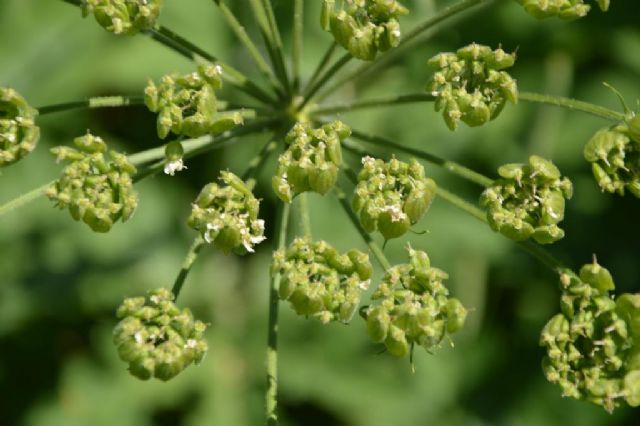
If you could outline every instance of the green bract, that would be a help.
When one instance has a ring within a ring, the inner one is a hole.
[[[7,166],[20,160],[32,151],[35,147],[38,141],[40,133],[34,121],[38,113],[35,109],[29,106],[23,97],[14,90],[10,88],[0,87],[0,168]]]
[[[334,10],[335,0],[324,0],[321,18],[321,24],[324,29],[332,33],[337,43],[347,50],[356,58],[364,60],[373,60],[379,52],[383,52],[399,44],[401,36],[400,25],[398,21],[399,17],[408,13],[406,8],[396,0],[348,0],[340,1],[341,7],[339,11]]]
[[[608,129],[602,129],[597,132],[586,145],[584,149],[584,158],[592,164],[593,174],[598,184],[603,191],[624,195],[626,189],[637,197],[640,197],[640,141],[631,138],[632,133],[630,127],[623,125]]]
[[[136,169],[127,159],[125,155],[112,150],[107,155],[107,147],[102,138],[88,134],[73,140],[78,149],[62,146],[52,148],[51,152],[56,156],[58,161],[65,161],[69,163],[64,169],[61,177],[46,190],[45,194],[60,208],[67,209],[75,220],[82,220],[96,232],[108,232],[117,220],[127,221],[133,214],[138,204],[138,195],[134,190],[131,176],[136,174]]]
[[[215,91],[221,88],[222,84],[221,76],[222,68],[218,65],[200,65],[197,72],[184,75],[175,73],[163,76],[158,86],[151,80],[145,89],[145,103],[152,112],[158,113],[157,130],[159,137],[164,139],[169,133],[191,137],[197,137],[207,134],[219,134],[231,129],[243,123],[243,118],[240,112],[218,112]]]
[[[529,158],[529,164],[507,164],[500,167],[497,172],[501,177],[482,193],[481,200],[482,205],[487,208],[487,218],[492,229],[510,238],[518,241],[527,239],[531,237],[537,242],[543,244],[550,244],[564,237],[564,231],[557,225],[564,219],[565,199],[570,199],[572,195],[572,184],[566,177],[562,178],[559,169],[550,161],[534,155]]]
[[[390,354],[401,357],[405,356],[413,345],[423,346],[428,351],[439,345],[447,333],[454,333],[463,327],[467,314],[466,310],[458,299],[450,298],[448,289],[441,282],[449,277],[447,273],[430,265],[429,256],[424,252],[408,247],[410,262],[394,266],[386,272],[379,286],[372,296],[372,304],[365,311],[369,337],[375,342],[384,343]]]
[[[188,225],[201,233],[206,242],[212,243],[226,254],[232,250],[238,254],[254,253],[254,246],[265,240],[264,233],[264,220],[258,219],[259,207],[259,202],[245,183],[233,173],[222,171],[220,178],[224,185],[209,183],[203,188],[192,206],[192,211],[188,221]]]
[[[117,34],[128,34],[130,35],[153,28],[160,13],[162,4],[162,0],[83,0],[81,5],[83,16],[93,14],[97,22],[108,31]]]
[[[295,311],[300,315],[316,317],[325,324],[333,320],[348,323],[359,306],[361,294],[369,285],[372,269],[368,255],[355,249],[349,250],[346,254],[341,254],[325,241],[314,242],[304,238],[296,238],[288,248],[273,252],[272,274],[281,273],[279,295],[282,300],[288,300]]]
[[[117,310],[117,316],[120,320],[113,332],[113,340],[120,358],[129,364],[129,370],[131,374],[143,380],[153,377],[166,381],[174,377],[192,363],[199,364],[209,348],[203,337],[206,326],[203,322],[194,319],[188,307],[181,310],[174,303],[174,294],[163,288],[147,292],[147,297],[126,298]]]
[[[560,274],[561,292],[561,311],[548,322],[541,333],[540,344],[546,348],[547,354],[543,361],[544,373],[549,381],[562,387],[563,396],[588,400],[602,406],[610,412],[624,400],[631,406],[640,406],[640,294],[623,294],[615,300],[609,292],[615,289],[613,280],[608,270],[597,264],[595,260],[592,264],[583,266],[578,277],[569,269]]]
[[[470,126],[480,126],[497,117],[502,110],[506,102],[517,103],[518,94],[516,81],[506,72],[501,70],[512,67],[516,58],[515,54],[509,54],[500,48],[493,50],[489,47],[473,43],[460,49],[455,53],[441,53],[430,59],[428,63],[437,70],[427,85],[426,90],[435,97],[435,111],[442,111],[445,122],[451,130],[455,130],[460,120]]]
[[[436,184],[432,179],[426,178],[423,166],[412,158],[408,164],[394,158],[387,162],[367,156],[362,159],[363,167],[360,171],[353,201],[354,208],[360,217],[360,221],[365,230],[371,233],[378,229],[385,239],[390,239],[399,237],[406,233],[412,225],[418,221],[428,209],[435,196]]]
[[[524,8],[528,13],[539,19],[557,16],[562,19],[569,20],[577,19],[586,16],[592,7],[584,3],[584,0],[517,0]],[[602,11],[607,11],[611,0],[595,0]]]
[[[313,129],[309,123],[297,123],[286,136],[285,142],[288,146],[286,150],[279,158],[276,173],[272,180],[272,186],[275,192],[282,201],[290,203],[295,195],[303,192],[310,191],[325,194],[335,185],[342,160],[341,141],[350,136],[351,132],[350,128],[340,121],[335,121],[318,128]]]

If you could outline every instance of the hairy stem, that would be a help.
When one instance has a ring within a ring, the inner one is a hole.
[[[271,278],[269,292],[269,306],[267,352],[266,360],[267,364],[267,385],[265,394],[266,406],[266,422],[268,426],[277,426],[278,422],[277,410],[278,396],[278,361],[277,354],[278,332],[279,288],[281,277],[280,273],[274,273]],[[278,250],[285,248],[286,244],[290,210],[290,205],[287,203],[282,203],[279,214],[280,217],[279,222],[277,245]]]
[[[520,92],[518,95],[519,100],[534,103],[538,103],[557,106],[586,113],[609,120],[618,121],[624,120],[625,115],[601,106],[586,102],[559,96],[555,96],[528,92]]]
[[[131,106],[144,105],[144,98],[141,96],[107,96],[105,97],[93,97],[85,100],[49,105],[37,108],[40,115],[44,115],[52,113],[67,111],[75,109],[88,109]]]
[[[204,244],[204,240],[199,234],[194,240],[184,260],[180,270],[172,288],[172,292],[174,296],[175,300],[177,300],[181,290],[188,275],[201,249]]]

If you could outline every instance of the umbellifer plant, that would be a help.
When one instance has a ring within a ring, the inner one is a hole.
[[[584,146],[584,155],[602,192],[640,197],[640,118],[626,107],[623,113],[576,100],[520,91],[509,70],[517,66],[516,52],[474,43],[425,59],[422,92],[335,105],[322,102],[344,85],[377,65],[383,56],[404,51],[409,42],[447,20],[491,1],[461,0],[405,31],[402,17],[413,12],[398,0],[353,0],[293,1],[293,56],[287,59],[271,0],[249,0],[269,58],[265,57],[224,0],[212,0],[263,76],[267,88],[161,25],[162,0],[64,0],[116,36],[147,36],[193,61],[193,71],[184,75],[171,70],[159,81],[150,81],[137,98],[114,96],[35,108],[11,87],[0,87],[0,168],[8,167],[32,153],[39,137],[38,116],[76,108],[105,108],[144,103],[157,117],[157,133],[166,145],[129,155],[110,149],[107,141],[89,132],[74,139],[75,147],[59,146],[50,151],[64,166],[60,178],[1,206],[0,216],[42,195],[96,232],[104,233],[130,218],[140,201],[133,184],[160,171],[172,176],[186,168],[189,160],[222,143],[267,130],[274,136],[240,175],[227,171],[201,189],[186,223],[197,233],[173,288],[154,289],[145,296],[126,298],[118,309],[114,340],[119,355],[136,378],[168,380],[206,356],[205,324],[176,303],[190,269],[205,243],[229,255],[249,255],[265,240],[260,201],[252,191],[257,174],[274,152],[279,154],[270,184],[279,200],[276,241],[270,273],[266,403],[267,424],[277,424],[277,342],[279,301],[287,301],[297,314],[327,323],[365,320],[370,339],[394,357],[412,356],[418,345],[431,352],[450,340],[471,313],[446,287],[447,273],[433,266],[427,252],[407,244],[408,262],[392,266],[375,239],[400,239],[420,221],[436,196],[468,213],[521,246],[557,274],[560,285],[560,313],[551,318],[540,334],[540,345],[547,351],[542,362],[545,377],[560,388],[563,396],[590,401],[612,412],[618,405],[640,406],[640,294],[614,295],[614,279],[595,259],[575,273],[539,246],[554,243],[566,237],[561,225],[574,186],[551,161],[536,155],[500,167],[494,179],[436,155],[354,129],[337,116],[340,112],[408,103],[432,103],[452,132],[463,124],[473,128],[498,119],[503,108],[516,108],[519,102],[536,102],[560,106],[611,120],[610,127],[599,130]],[[328,242],[312,238],[306,192],[336,197],[365,244],[342,253]],[[301,75],[304,13],[312,14],[333,42],[311,76]],[[534,18],[578,19],[584,17],[592,6],[581,0],[516,0]],[[438,185],[421,162],[437,165],[483,188],[476,202],[469,202]],[[218,97],[223,83],[253,99],[250,103],[233,106]],[[289,227],[291,204],[298,203],[304,235],[292,235]],[[349,62],[363,61],[357,70],[331,83]],[[343,158],[345,151],[358,157],[361,168],[358,172]],[[375,278],[369,255],[381,266],[381,278]],[[374,158],[369,147],[382,148],[385,158]],[[609,9],[609,1],[595,1],[602,11]],[[406,153],[408,162],[395,158]]]

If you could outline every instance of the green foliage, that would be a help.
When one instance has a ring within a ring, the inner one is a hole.
[[[117,34],[121,34],[132,35],[152,28],[157,20],[161,10],[163,0],[81,0],[81,4],[83,16],[93,14],[98,24],[110,32]]]
[[[0,168],[5,167],[18,161],[31,152],[36,146],[40,135],[39,128],[35,124],[35,119],[38,113],[38,111],[29,106],[24,98],[14,90],[10,88],[0,87]]]

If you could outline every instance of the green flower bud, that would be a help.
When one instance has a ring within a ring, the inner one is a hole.
[[[384,343],[388,351],[395,356],[403,356],[407,354],[411,345],[422,345],[428,351],[439,345],[447,333],[454,333],[463,327],[468,312],[458,299],[448,297],[449,293],[442,281],[449,277],[445,272],[431,266],[427,253],[409,248],[409,263],[395,266],[386,272],[379,286],[372,296],[372,304],[364,311],[369,336],[375,343]]]
[[[206,242],[212,243],[226,254],[232,251],[241,255],[254,252],[254,246],[264,241],[264,221],[258,218],[259,210],[259,202],[243,181],[235,175],[226,171],[222,171],[220,178],[224,185],[209,183],[202,189],[192,206],[192,211],[188,221],[189,226],[200,232]]]
[[[409,11],[396,0],[346,0],[342,2],[339,10],[334,10],[335,0],[323,0],[320,21],[323,29],[332,33],[337,43],[347,50],[356,58],[369,61],[374,59],[378,52],[383,52],[399,44],[401,36],[401,30],[398,18]]]
[[[82,0],[81,7],[83,16],[93,14],[98,24],[110,32],[117,34],[123,34],[132,35],[153,28],[159,16],[162,5],[162,0]]]
[[[28,105],[25,99],[13,89],[9,88],[0,87],[0,168],[7,166],[16,162],[24,157],[34,149],[38,141],[40,133],[39,127],[35,125],[35,119],[38,115],[38,111]]]
[[[288,148],[279,158],[276,174],[272,179],[272,186],[274,191],[282,201],[290,203],[295,195],[309,191],[325,194],[336,184],[338,173],[338,169],[342,162],[341,141],[350,135],[350,129],[340,121],[335,121],[315,129],[305,123],[297,123],[290,131],[285,138]]]
[[[539,19],[542,19],[556,16],[564,20],[572,20],[585,17],[592,7],[584,3],[584,0],[517,0],[524,8],[526,12]],[[599,6],[602,11],[607,11],[609,7],[609,0],[596,0]]]
[[[367,232],[379,230],[385,239],[397,238],[406,233],[412,225],[419,221],[428,209],[435,196],[436,184],[432,179],[425,177],[423,166],[414,159],[407,163],[400,161],[394,158],[387,163],[365,156],[362,160],[363,167],[358,176],[358,180],[352,204],[359,215],[361,223]]]
[[[609,272],[595,262],[582,267],[579,276],[568,270],[562,272],[560,279],[562,313],[555,315],[542,330],[539,344],[547,349],[543,363],[543,369],[548,380],[560,386],[564,396],[586,400],[602,406],[610,412],[624,401],[633,406],[638,405],[640,400],[638,380],[640,361],[638,339],[640,328],[640,294],[624,294],[615,300],[609,293],[615,286]]]
[[[636,140],[629,137],[632,133],[632,127],[618,126],[611,129],[600,129],[584,147],[584,158],[591,163],[594,176],[602,191],[624,195],[625,189],[630,191],[633,195],[640,198],[640,154],[640,139]]]
[[[502,110],[507,101],[516,104],[518,97],[516,81],[506,72],[501,70],[514,66],[515,54],[508,54],[500,48],[493,50],[489,47],[473,43],[460,49],[455,53],[441,53],[430,59],[428,63],[436,70],[431,79],[427,84],[426,90],[436,98],[435,105],[435,111],[442,111],[445,122],[451,130],[456,130],[460,120],[472,127],[482,125],[496,118]]]
[[[337,250],[324,241],[313,242],[307,239],[297,237],[287,249],[279,250],[274,253],[271,270],[273,274],[281,274],[279,295],[282,300],[288,300],[294,310],[300,315],[316,317],[325,324],[331,321],[349,322],[358,308],[362,292],[368,287],[372,269],[368,255],[355,249],[341,255]]]
[[[173,378],[192,363],[199,364],[208,350],[206,341],[202,338],[207,325],[195,319],[189,309],[180,310],[173,301],[175,296],[169,291],[160,287],[160,289],[149,291],[146,298],[126,298],[116,312],[120,321],[114,329],[113,340],[120,358],[129,364],[129,370],[132,375],[144,380],[154,377],[164,381]]]
[[[537,156],[531,156],[528,164],[509,164],[499,167],[498,172],[501,177],[482,193],[480,204],[487,209],[487,219],[492,229],[516,241],[520,241],[532,238],[540,244],[550,244],[564,238],[564,232],[558,225],[564,218],[565,200],[572,197],[572,184],[566,177],[562,178],[560,172],[552,162]]]
[[[136,174],[136,169],[123,154],[113,151],[106,153],[107,147],[102,138],[87,134],[73,140],[78,149],[67,147],[55,147],[50,151],[56,156],[58,161],[66,161],[70,163],[62,171],[62,176],[44,192],[60,209],[68,209],[74,220],[83,220],[93,231],[103,233],[108,232],[117,220],[127,221],[133,214],[137,206],[138,196],[133,187],[132,175]]]
[[[186,75],[175,73],[163,76],[158,85],[150,80],[145,90],[145,103],[151,112],[158,113],[157,124],[157,131],[160,138],[164,139],[171,132],[177,135],[182,135],[190,137],[197,137],[207,134],[220,134],[244,123],[242,116],[239,112],[220,113],[217,109],[217,100],[215,91],[222,87],[222,68],[218,65],[200,65],[197,71]]]
[[[184,150],[180,141],[172,141],[167,144],[165,148],[165,161],[164,173],[173,176],[177,172],[181,171],[186,168],[183,160]]]

